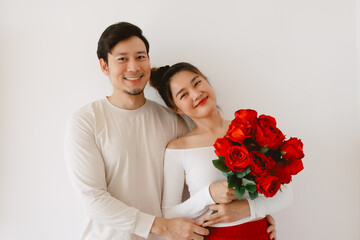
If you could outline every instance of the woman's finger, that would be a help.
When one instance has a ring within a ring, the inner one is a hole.
[[[209,208],[210,210],[214,211],[218,211],[219,209],[219,205],[217,204],[212,204],[214,205],[210,205]]]
[[[219,218],[221,215],[219,213],[215,213],[213,214],[204,216],[203,218],[205,221],[209,221]]]
[[[217,223],[221,222],[221,218],[219,218],[212,220],[208,221],[204,221],[206,222],[201,226],[203,227],[207,227]]]

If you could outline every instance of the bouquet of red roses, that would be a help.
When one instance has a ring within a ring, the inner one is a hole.
[[[217,139],[214,145],[216,154],[219,158],[213,161],[214,166],[226,175],[229,188],[234,188],[238,199],[242,198],[247,190],[251,199],[258,197],[258,193],[264,194],[267,198],[274,196],[281,186],[281,184],[287,184],[292,180],[292,176],[300,172],[303,168],[302,158],[304,157],[303,149],[303,145],[300,139],[296,138],[291,138],[285,141],[285,136],[276,126],[276,121],[273,117],[265,115],[261,115],[257,118],[257,111],[249,109],[235,111],[235,119],[233,119],[225,136]]]

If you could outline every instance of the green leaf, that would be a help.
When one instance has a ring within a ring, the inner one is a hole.
[[[229,175],[227,178],[228,186],[229,188],[233,188],[236,187],[236,182],[237,184],[235,177],[234,179],[234,175]]]
[[[245,188],[243,187],[239,187],[238,184],[235,188],[235,193],[238,199],[241,200],[243,196],[245,193]]]
[[[253,200],[257,198],[258,196],[258,192],[256,191],[252,193],[250,191],[249,193],[250,199]]]
[[[240,171],[242,172],[237,172],[236,176],[239,178],[242,178],[247,175],[246,171]]]
[[[247,167],[245,171],[247,175],[248,174],[251,172],[250,167]]]
[[[266,154],[270,148],[265,147],[261,147],[259,150],[260,153]]]
[[[256,192],[256,185],[247,185],[246,184],[245,189],[250,193],[248,194]]]
[[[230,171],[226,172],[222,172],[223,175],[227,177],[230,176],[234,175],[234,172]]]
[[[219,157],[219,159],[216,159],[212,161],[214,166],[218,169],[223,172],[228,172],[229,170],[226,165],[224,159],[225,158]]]
[[[256,186],[256,183],[254,181],[244,178],[242,180],[243,186],[249,185],[253,185]]]

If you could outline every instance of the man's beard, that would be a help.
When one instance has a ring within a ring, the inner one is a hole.
[[[134,90],[133,90],[130,92],[126,90],[123,90],[123,92],[129,95],[133,95],[133,96],[142,94],[144,89],[136,89]]]

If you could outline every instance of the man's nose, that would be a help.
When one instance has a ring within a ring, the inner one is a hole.
[[[127,70],[129,72],[136,72],[139,68],[139,63],[135,60],[137,59],[131,59],[128,61]]]

